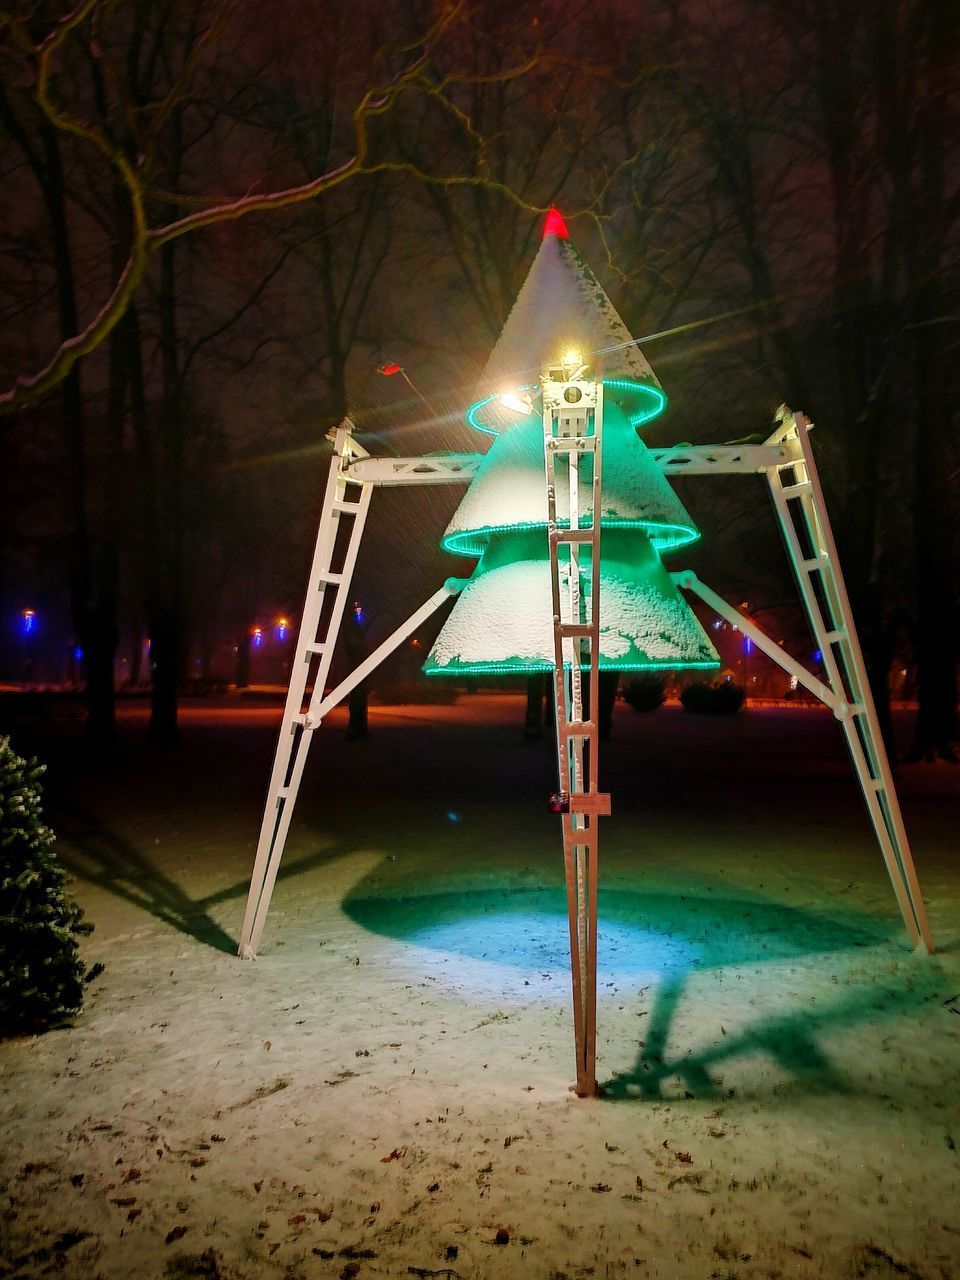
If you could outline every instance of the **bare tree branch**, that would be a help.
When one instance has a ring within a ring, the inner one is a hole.
[[[145,211],[147,188],[142,171],[102,129],[55,105],[51,92],[53,54],[96,9],[102,0],[84,0],[31,52],[38,67],[34,99],[53,127],[92,145],[107,159],[125,188],[130,202],[132,243],[126,263],[108,298],[81,331],[61,344],[45,367],[31,375],[21,376],[0,398],[0,415],[25,407],[61,383],[79,359],[98,348],[126,312],[154,254],[171,241],[204,228],[309,201],[359,175],[392,172],[407,173],[426,183],[459,186],[488,186],[534,212],[504,184],[476,174],[433,175],[410,163],[380,160],[369,163],[368,121],[388,113],[407,89],[443,100],[442,90],[422,75],[435,43],[461,12],[462,4],[448,5],[424,37],[403,50],[417,53],[389,81],[367,89],[352,113],[354,154],[309,182],[270,192],[259,192],[223,200],[196,210],[164,226],[149,228]],[[534,63],[526,62],[505,70],[497,79],[524,76]],[[452,113],[469,132],[469,121],[445,100]],[[21,26],[14,32],[20,44],[30,47]]]

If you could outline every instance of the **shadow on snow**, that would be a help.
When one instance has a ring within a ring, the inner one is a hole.
[[[609,988],[622,1001],[623,987],[647,982],[656,988],[642,1046],[632,1067],[616,1074],[602,1086],[606,1099],[658,1098],[665,1080],[675,1077],[697,1098],[724,1096],[710,1072],[737,1057],[758,1053],[768,1056],[796,1082],[812,1090],[845,1093],[852,1088],[818,1044],[818,1035],[830,1027],[851,1027],[868,1018],[889,1017],[919,1006],[938,994],[938,974],[924,966],[900,989],[866,987],[834,1001],[759,1018],[744,1029],[687,1055],[668,1057],[671,1029],[690,976],[706,969],[752,967],[815,955],[882,947],[899,938],[899,925],[842,912],[826,915],[765,900],[728,897],[700,888],[691,893],[644,892],[609,886],[599,892],[598,980],[601,998]],[[498,965],[501,979],[513,968],[530,977],[563,977],[557,988],[569,999],[569,950],[565,893],[560,887],[467,891],[391,897],[381,893],[365,895],[360,886],[343,901],[346,915],[369,930],[424,948],[455,952],[472,962]]]

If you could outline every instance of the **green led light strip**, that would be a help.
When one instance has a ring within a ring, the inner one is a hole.
[[[497,675],[518,675],[528,673],[546,673],[555,670],[552,663],[518,660],[514,663],[499,663],[479,664],[454,662],[444,667],[424,668],[426,676]],[[674,662],[618,663],[614,660],[605,662],[601,656],[599,670],[614,671],[716,669],[722,664],[718,661]],[[589,663],[581,663],[581,669],[589,669]],[[571,666],[567,663],[565,669]]]
[[[636,519],[623,519],[612,517],[601,517],[600,529],[639,528],[646,532],[653,547],[659,551],[668,551],[691,543],[699,539],[701,533],[691,526]],[[471,557],[481,555],[486,549],[491,535],[506,532],[521,532],[547,528],[546,521],[485,526],[474,530],[465,530],[445,536],[441,543],[441,548],[454,554]],[[569,527],[569,521],[559,521],[557,527]]]
[[[483,424],[478,420],[477,415],[485,406],[498,398],[498,394],[494,393],[477,401],[469,407],[466,413],[466,421],[468,425],[494,437],[498,437],[500,432]]]
[[[649,383],[625,378],[602,379],[603,387],[616,391],[625,391],[641,397],[649,402],[645,408],[640,408],[625,413],[631,426],[637,427],[659,416],[667,406],[667,397],[661,389]],[[482,422],[479,417],[480,412],[490,403],[500,398],[499,393],[494,393],[478,400],[467,409],[465,417],[468,425],[496,438],[500,435],[500,431],[493,427]],[[516,388],[521,391],[531,390],[531,385]]]
[[[639,393],[652,399],[652,404],[647,409],[640,409],[627,413],[628,420],[632,426],[637,427],[659,416],[667,406],[667,398],[661,389],[648,383],[626,378],[603,379],[604,389],[620,390]]]

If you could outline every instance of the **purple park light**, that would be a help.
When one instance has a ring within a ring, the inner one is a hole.
[[[263,646],[264,638],[262,628],[256,626],[251,629],[251,643],[253,648],[259,648]]]
[[[21,611],[20,618],[20,626],[21,630],[24,635],[29,635],[35,632],[37,623],[37,616],[35,610],[30,608],[26,608]]]

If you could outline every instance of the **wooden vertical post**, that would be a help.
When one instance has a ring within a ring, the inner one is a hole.
[[[598,381],[566,378],[562,370],[546,370],[542,376],[545,466],[554,640],[554,671],[559,790],[551,806],[561,814],[570,942],[576,1066],[576,1093],[582,1097],[596,1095],[597,906],[599,865],[598,854],[598,817],[610,812],[609,796],[598,791],[599,625],[600,601],[600,523],[602,475],[603,385]],[[586,508],[581,510],[581,463],[589,459],[591,475]],[[567,481],[568,510],[559,512],[557,498],[558,469]],[[582,667],[588,666],[589,719],[583,717]]]

